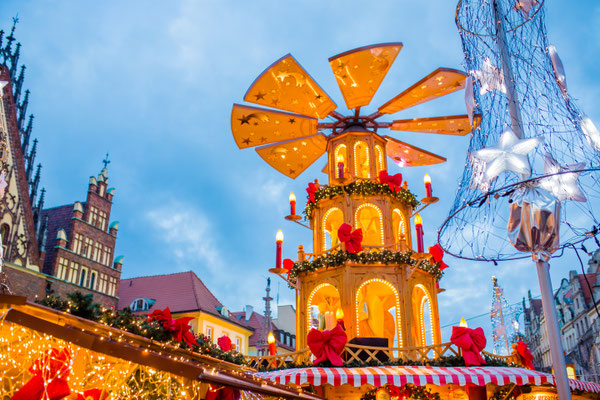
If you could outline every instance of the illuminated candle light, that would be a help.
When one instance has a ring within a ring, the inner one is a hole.
[[[468,327],[467,321],[463,318],[461,318],[459,326],[462,327],[466,327],[464,328]]]
[[[281,230],[278,230],[277,234],[276,235],[276,268],[282,268],[282,245],[284,236]]]
[[[344,318],[344,313],[342,309],[340,308],[339,307],[336,311],[336,319],[338,324],[341,325],[341,326],[344,331],[346,330],[343,318]]]
[[[289,198],[291,213],[291,215],[296,215],[296,198],[293,192],[291,192]]]
[[[338,178],[340,179],[344,179],[344,165],[343,158],[342,156],[338,156],[336,161],[337,161],[338,174]]]
[[[419,214],[416,214],[415,219],[416,240],[417,242],[417,252],[419,253],[423,253],[424,251],[423,238],[423,234],[422,219]]]
[[[431,179],[429,175],[427,174],[426,173],[424,177],[424,181],[426,192],[426,197],[432,197],[432,192]]]
[[[276,342],[274,334],[271,332],[269,332],[267,340],[269,353],[272,357],[274,355],[277,353]]]

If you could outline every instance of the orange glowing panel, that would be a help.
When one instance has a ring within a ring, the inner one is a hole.
[[[244,97],[245,101],[317,118],[323,118],[336,109],[336,105],[325,92],[311,77],[289,53],[277,61],[265,70],[253,83]]]
[[[402,43],[388,43],[384,44],[379,44],[363,47],[348,51],[330,58],[329,59],[330,64],[345,101],[348,109],[365,106],[369,104],[380,85],[403,46]]]
[[[475,114],[473,120],[475,127],[472,128],[467,115],[448,116],[425,118],[418,118],[394,121],[390,129],[400,131],[429,133],[464,136],[469,133],[480,125],[481,121],[481,114]]]
[[[256,107],[234,104],[231,116],[231,127],[234,139],[240,149],[309,136],[317,134],[317,119],[296,114],[260,108]]]
[[[381,114],[391,114],[437,98],[462,89],[465,87],[466,74],[458,70],[446,68],[439,68],[406,90],[383,105],[378,109]]]
[[[401,167],[409,167],[424,166],[442,163],[446,161],[446,158],[429,152],[404,142],[395,139],[388,136],[383,137],[387,140],[386,147],[386,154]]]
[[[321,156],[325,153],[327,145],[327,140],[325,136],[320,134],[309,137],[278,143],[257,148],[256,151],[266,162],[278,171],[287,176],[294,179],[298,176]]]

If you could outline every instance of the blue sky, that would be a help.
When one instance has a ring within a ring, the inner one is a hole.
[[[43,164],[42,185],[47,189],[46,206],[55,206],[84,199],[89,175],[98,173],[105,153],[110,151],[109,182],[116,188],[112,219],[121,221],[116,254],[125,254],[123,276],[128,277],[194,270],[222,302],[235,311],[250,303],[261,311],[267,269],[274,261],[274,237],[278,228],[285,232],[284,257],[294,258],[298,243],[311,248],[311,232],[283,220],[288,210],[287,195],[293,190],[303,204],[306,184],[317,176],[324,182],[322,158],[295,181],[283,176],[262,161],[253,150],[237,150],[230,131],[229,120],[232,103],[240,101],[253,79],[275,60],[290,51],[337,103],[344,105],[326,58],[358,46],[399,40],[405,45],[370,106],[372,110],[439,66],[462,68],[462,49],[454,21],[455,1],[309,1],[287,2],[265,1],[102,1],[0,1],[1,27],[9,30],[12,16],[18,13],[20,21],[15,36],[23,44],[21,61],[27,65],[25,86],[32,90],[29,111],[35,114],[34,134],[40,140],[38,159]],[[565,66],[570,93],[593,120],[599,123],[600,79],[597,62],[600,49],[600,4],[594,1],[547,0],[546,5],[550,42],[556,46]],[[442,326],[489,311],[491,296],[491,275],[497,275],[511,303],[520,300],[530,288],[535,296],[539,291],[534,267],[528,260],[494,265],[447,258],[450,267],[440,285],[448,290],[439,296]],[[464,163],[469,138],[393,133],[398,138],[449,158],[445,165],[401,170],[418,197],[423,195],[422,176],[428,171],[440,202],[423,213],[426,245],[433,245],[437,229],[448,213]],[[446,115],[465,112],[461,93],[399,114],[393,118]],[[552,275],[555,288],[571,269],[579,269],[573,254],[553,262]],[[280,288],[280,304],[294,302],[294,293],[274,279],[275,292]],[[471,326],[481,326],[490,334],[488,316],[472,320]]]

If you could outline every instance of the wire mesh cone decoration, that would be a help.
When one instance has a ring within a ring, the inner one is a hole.
[[[468,78],[465,100],[469,109],[483,114],[481,124],[473,133],[464,170],[453,206],[438,234],[438,240],[444,250],[459,258],[486,261],[498,261],[529,257],[532,252],[547,257],[552,253],[597,234],[600,225],[593,211],[598,202],[599,190],[597,171],[600,167],[600,134],[590,119],[577,107],[567,90],[565,73],[556,49],[547,42],[543,0],[461,0],[457,6],[456,20],[462,41]]]
[[[465,136],[481,122],[481,115],[455,115],[439,117],[407,119],[388,122],[378,121],[380,117],[413,107],[465,88],[466,73],[448,68],[438,68],[368,115],[360,115],[361,108],[369,105],[379,87],[402,48],[402,43],[384,43],[354,49],[330,58],[329,62],[348,109],[355,110],[350,116],[344,116],[336,111],[337,105],[290,54],[286,55],[267,68],[253,83],[244,97],[245,101],[272,108],[234,104],[231,116],[232,135],[240,149],[255,147],[258,154],[270,165],[293,180],[326,152],[329,139],[349,129],[367,129],[376,132],[381,128],[410,132]],[[387,155],[401,166],[423,166],[446,162],[445,158],[385,135]]]

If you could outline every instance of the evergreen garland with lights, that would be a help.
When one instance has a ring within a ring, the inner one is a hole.
[[[440,268],[440,263],[433,263],[427,260],[418,261],[411,258],[412,251],[402,252],[386,250],[380,251],[353,253],[343,250],[336,250],[317,257],[310,261],[301,261],[295,263],[289,274],[289,281],[295,283],[297,276],[302,273],[313,272],[319,269],[336,267],[348,262],[364,264],[373,264],[378,263],[387,265],[390,264],[404,264],[413,266],[419,263],[417,268],[431,274],[439,281],[443,275],[443,271]]]
[[[411,384],[407,384],[400,387],[393,386],[389,384],[379,388],[376,387],[367,391],[361,396],[361,400],[376,400],[376,393],[380,390],[385,390],[389,393],[391,398],[395,398],[402,399],[407,398],[413,400],[441,400],[439,393],[433,392],[424,386],[419,386]]]
[[[314,194],[315,203],[308,202],[304,211],[306,221],[311,219],[315,207],[318,207],[318,201],[325,199],[329,199],[346,194],[353,195],[361,195],[368,196],[380,194],[386,194],[400,201],[409,207],[413,208],[417,207],[420,203],[416,198],[414,194],[407,189],[402,188],[397,192],[393,192],[390,188],[389,184],[370,180],[361,180],[340,186],[336,186],[322,185]]]

